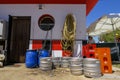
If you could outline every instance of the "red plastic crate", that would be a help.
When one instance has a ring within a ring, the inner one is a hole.
[[[82,53],[83,57],[91,58],[95,58],[95,52],[96,44],[86,44],[88,45],[83,45],[82,49]]]

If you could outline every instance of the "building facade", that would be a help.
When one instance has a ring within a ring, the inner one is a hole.
[[[1,1],[0,2],[0,19],[2,19],[8,22],[8,33],[7,31],[8,37],[6,38],[7,42],[7,47],[6,47],[8,54],[8,60],[11,62],[24,62],[25,60],[25,53],[27,49],[38,49],[42,48],[43,45],[46,38],[47,31],[44,31],[40,29],[39,24],[39,19],[44,15],[49,15],[53,17],[54,19],[54,26],[52,30],[52,53],[56,55],[54,56],[62,57],[64,53],[61,46],[62,32],[63,27],[65,19],[65,18],[67,15],[68,14],[73,14],[76,22],[76,33],[75,37],[76,41],[75,45],[82,44],[82,40],[85,40],[86,36],[86,16],[94,6],[97,2],[99,0],[94,0],[94,2],[89,0],[73,0],[75,1],[62,0],[58,1],[54,0],[15,0],[3,0]],[[47,40],[48,45],[50,44],[49,41],[51,38],[50,32],[47,37],[48,42]],[[76,50],[75,53],[77,52]]]

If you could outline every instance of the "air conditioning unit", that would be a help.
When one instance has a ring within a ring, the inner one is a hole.
[[[1,20],[0,18],[0,39],[7,39],[7,22],[5,20]]]

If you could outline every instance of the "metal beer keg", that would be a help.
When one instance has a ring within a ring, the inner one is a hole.
[[[83,59],[79,57],[72,57],[70,60],[70,68],[71,74],[76,75],[82,75],[83,73],[83,67],[82,69],[83,66],[82,61],[83,63]]]
[[[49,57],[43,57],[45,58],[41,58],[40,61],[40,65],[39,65],[41,70],[47,71],[45,70],[51,70],[52,68],[52,59]]]
[[[61,64],[61,57],[52,57],[52,61],[55,67],[59,67]]]
[[[94,77],[98,77],[102,76],[101,71],[100,64],[100,60],[91,58],[87,58],[83,59],[83,65],[84,75],[87,77],[92,77],[90,78]]]
[[[66,68],[70,67],[69,66],[69,60],[72,58],[70,57],[62,57],[61,62],[61,67]]]

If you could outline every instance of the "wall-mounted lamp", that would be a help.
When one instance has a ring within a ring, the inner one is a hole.
[[[39,9],[43,9],[44,8],[44,4],[39,4]]]

